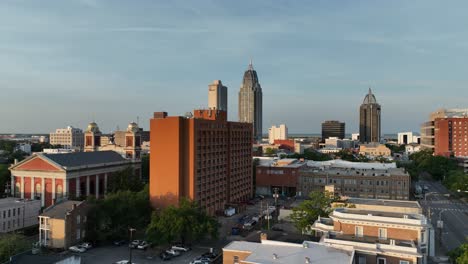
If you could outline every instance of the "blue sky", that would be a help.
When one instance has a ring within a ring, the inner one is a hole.
[[[466,16],[468,5],[466,1],[248,1],[153,1],[83,0],[53,1],[1,0],[0,6],[0,133],[46,132],[69,125],[83,128],[94,119],[105,132],[124,127],[139,116],[141,126],[147,129],[152,112],[166,110],[171,115],[182,115],[187,111],[207,105],[207,84],[218,78],[229,88],[229,118],[237,121],[237,94],[250,57],[258,73],[264,96],[264,130],[274,124],[287,123],[290,133],[319,133],[321,121],[329,119],[345,121],[347,134],[358,130],[358,108],[370,85],[382,107],[382,131],[388,133],[409,130],[417,131],[430,112],[441,107],[467,107],[468,90],[467,85],[468,30]]]

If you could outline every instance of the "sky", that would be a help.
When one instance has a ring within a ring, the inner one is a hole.
[[[166,111],[171,115],[182,115],[196,108],[206,108],[208,84],[219,78],[228,88],[229,120],[237,121],[238,93],[243,75],[251,58],[263,91],[263,131],[275,124],[286,123],[290,133],[319,133],[324,120],[338,120],[346,122],[346,133],[358,132],[359,107],[370,86],[382,108],[382,132],[387,133],[406,131],[419,131],[419,126],[427,119],[430,112],[440,108],[468,107],[468,85],[467,62],[468,52],[467,1],[394,0],[390,1],[355,0],[277,1],[250,0],[246,1],[211,0],[183,1],[57,0],[1,0],[0,5],[0,133],[50,133],[56,129],[70,125],[84,129],[94,119],[104,132],[126,127],[129,122],[139,120],[140,125],[147,130],[153,111]]]

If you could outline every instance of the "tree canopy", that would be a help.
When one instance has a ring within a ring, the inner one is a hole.
[[[448,254],[452,262],[453,262],[457,264],[464,264],[468,263],[468,243],[464,243],[457,248],[449,252],[449,254]]]
[[[87,239],[94,241],[102,241],[127,237],[129,227],[135,228],[138,230],[143,230],[147,225],[149,221],[151,212],[149,201],[148,185],[141,192],[132,192],[128,190],[123,191],[119,191],[115,193],[108,194],[105,199],[99,200],[90,200],[91,206],[92,206],[88,214]]]
[[[5,188],[6,183],[10,181],[10,172],[8,168],[8,165],[4,164],[0,164],[0,194],[4,194]]]
[[[196,202],[186,199],[182,199],[179,203],[178,207],[170,206],[159,212],[154,212],[151,218],[151,222],[148,227],[146,232],[148,240],[153,243],[160,244],[174,242],[175,240],[179,240],[183,243],[194,241],[201,239],[208,235],[212,238],[218,238],[218,227],[219,225],[215,217],[209,216]]]
[[[317,220],[319,216],[328,216],[331,209],[329,209],[330,204],[334,199],[333,195],[327,191],[323,192],[319,191],[314,191],[309,194],[308,199],[299,204],[299,206],[295,207],[290,217],[294,224],[297,229],[301,231],[305,230],[308,227],[313,224],[315,220]]]
[[[468,174],[464,173],[462,170],[453,170],[449,172],[446,178],[443,183],[449,189],[454,192],[460,192],[460,194],[466,195],[465,191],[468,191]]]
[[[330,155],[325,154],[318,152],[314,150],[304,150],[304,154],[300,154],[296,153],[288,156],[290,157],[288,158],[297,158],[295,159],[303,158],[308,160],[321,161],[325,161],[330,160],[332,159]]]
[[[11,233],[13,234],[4,234],[0,239],[0,262],[3,263],[9,260],[10,256],[12,256],[25,251],[29,248],[30,248],[30,245],[24,236],[17,234]]]
[[[448,172],[452,170],[456,170],[457,166],[456,162],[452,159],[441,156],[434,156],[431,150],[421,150],[421,151],[411,154],[409,158],[412,162],[406,166],[407,169],[413,180],[417,180],[421,172],[426,172],[430,174],[434,180],[443,180],[444,176],[447,176]]]
[[[134,169],[130,166],[122,170],[112,174],[112,177],[109,178],[108,192],[113,193],[120,191],[125,191],[127,190],[135,192],[141,191],[144,185],[141,180],[139,176],[135,175]]]

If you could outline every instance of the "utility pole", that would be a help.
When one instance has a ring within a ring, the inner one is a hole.
[[[270,213],[269,208],[269,204],[267,201],[267,230],[270,230]]]
[[[133,264],[132,261],[132,243],[131,245],[133,238],[133,232],[137,230],[135,229],[130,227],[129,230],[130,234],[129,249],[129,264]]]

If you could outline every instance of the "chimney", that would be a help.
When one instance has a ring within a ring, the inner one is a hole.
[[[278,256],[275,252],[273,255],[273,259],[275,260],[278,259]]]
[[[72,210],[76,209],[77,205],[78,204],[72,204]]]
[[[14,164],[17,164],[18,163],[18,159],[14,159]]]
[[[261,233],[260,235],[260,239],[261,241],[265,240],[269,240],[267,238],[267,234],[265,233]]]
[[[305,262],[306,264],[310,264],[311,262],[309,257],[305,257]]]
[[[168,113],[166,112],[154,112],[153,118],[154,117],[156,119],[163,119],[167,117]]]

